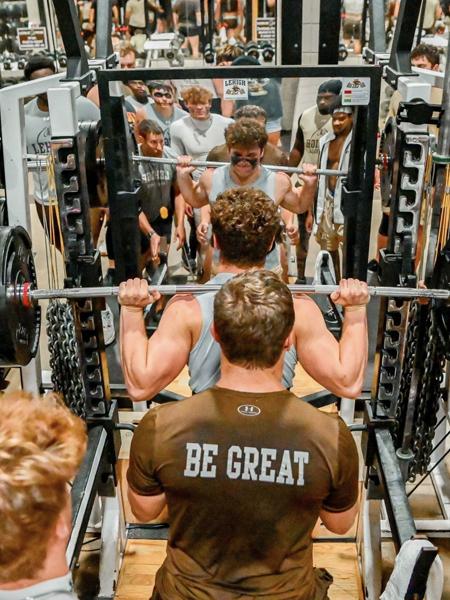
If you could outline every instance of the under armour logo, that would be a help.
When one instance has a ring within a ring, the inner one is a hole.
[[[237,410],[241,415],[246,416],[257,416],[261,413],[261,409],[254,405],[246,404],[244,405],[240,405]]]

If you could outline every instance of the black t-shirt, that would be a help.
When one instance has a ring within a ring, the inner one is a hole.
[[[179,24],[182,26],[197,27],[197,18],[196,13],[200,12],[200,4],[199,0],[177,0],[174,5],[172,9],[179,17]]]

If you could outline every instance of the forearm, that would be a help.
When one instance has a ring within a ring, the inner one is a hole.
[[[355,306],[353,307],[345,308],[342,332],[341,338],[339,342],[339,359],[341,370],[342,385],[346,387],[349,391],[349,397],[358,397],[361,391],[364,380],[365,369],[367,365],[368,345],[367,315],[365,306]]]
[[[138,219],[139,219],[139,227],[142,232],[147,234],[153,232],[153,230],[144,212],[140,211]]]
[[[311,211],[313,207],[316,191],[316,185],[311,185],[307,184],[309,185],[304,185],[298,188],[296,188],[295,192],[299,199],[299,214],[306,212]]]
[[[190,205],[194,208],[200,208],[206,204],[207,204],[207,199],[199,192],[198,188],[199,184],[194,182],[190,175],[179,174],[177,177],[177,181],[180,192],[182,195],[185,202]]]
[[[175,213],[176,225],[179,226],[184,225],[184,221],[185,207],[186,204],[182,195],[181,194],[177,194],[175,198]]]
[[[133,400],[138,401],[144,400],[144,394],[148,381],[147,363],[148,345],[148,340],[146,332],[143,313],[143,309],[135,307],[122,306],[120,317],[120,349],[121,361],[125,382],[130,395]]]
[[[294,146],[291,151],[289,155],[288,166],[295,167],[297,167],[300,162],[302,156],[301,155],[300,151]]]
[[[281,217],[286,227],[293,225],[294,221],[294,213],[284,208],[281,208]]]

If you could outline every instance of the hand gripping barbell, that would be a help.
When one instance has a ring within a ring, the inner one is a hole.
[[[0,227],[0,366],[26,365],[37,352],[40,329],[40,314],[39,301],[47,299],[62,299],[75,300],[79,299],[117,296],[120,288],[115,286],[54,289],[37,289],[35,270],[30,238],[22,227]],[[396,298],[419,298],[449,300],[450,290],[442,289],[422,289],[395,287],[382,287],[368,286],[369,296],[380,296]],[[204,285],[167,285],[149,286],[149,292],[156,291],[163,295],[172,295],[182,293],[195,295],[218,291],[222,286],[215,284]],[[288,287],[293,294],[301,293],[308,294],[329,295],[340,289],[337,285],[292,285]]]

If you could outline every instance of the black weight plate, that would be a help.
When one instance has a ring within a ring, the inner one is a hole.
[[[104,186],[105,168],[104,164],[97,162],[97,159],[104,159],[103,144],[103,139],[101,133],[101,121],[80,122],[80,138],[83,147],[80,152],[80,162],[84,159],[89,199],[89,203],[91,207],[103,207],[107,206],[107,195],[103,191]]]
[[[391,117],[387,121],[384,129],[381,135],[380,148],[380,159],[386,163],[381,165],[380,187],[382,203],[385,207],[390,206],[392,191],[393,163],[395,155],[396,146],[397,128],[395,119]]]
[[[28,282],[36,287],[36,275],[30,239],[26,231],[21,227],[0,227],[0,366],[27,365],[35,355],[38,348],[40,328],[40,307],[24,307],[21,302],[14,298],[14,294],[8,294],[8,289],[15,285],[20,285]]]

